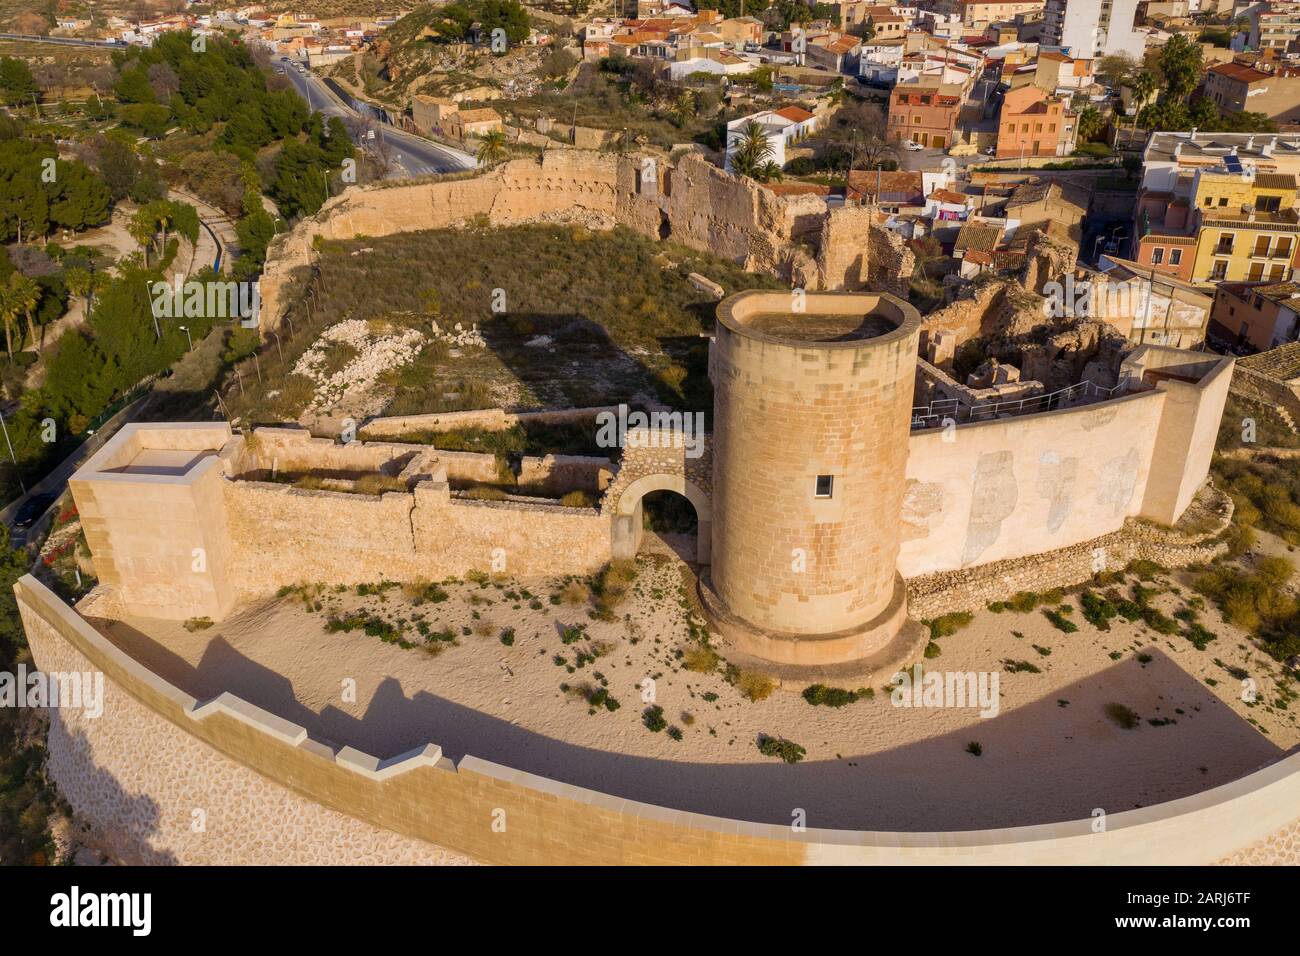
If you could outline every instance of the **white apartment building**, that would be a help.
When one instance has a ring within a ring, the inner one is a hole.
[[[1067,49],[1071,56],[1086,59],[1125,53],[1141,60],[1145,46],[1145,36],[1133,29],[1138,0],[1047,0],[1040,42],[1043,46]]]

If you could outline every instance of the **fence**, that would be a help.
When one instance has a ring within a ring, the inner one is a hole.
[[[1051,393],[1013,400],[985,402],[971,405],[956,399],[945,399],[912,408],[912,429],[936,428],[949,418],[955,422],[963,419],[968,422],[987,421],[1005,414],[1029,414],[1048,411],[1085,401],[1104,401],[1130,390],[1133,382],[1127,373],[1116,386],[1107,388],[1090,381],[1085,381]]]

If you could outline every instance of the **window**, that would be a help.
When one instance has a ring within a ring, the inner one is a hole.
[[[1178,248],[1170,250],[1170,258],[1169,263],[1175,266],[1179,265],[1181,261],[1182,250]]]
[[[1215,281],[1223,281],[1226,277],[1229,264],[1227,260],[1216,260],[1213,264],[1211,279]]]
[[[1264,265],[1258,262],[1252,262],[1249,267],[1247,281],[1254,282],[1260,281],[1263,277]]]
[[[831,498],[833,489],[833,476],[829,475],[818,475],[816,478],[815,491],[815,497],[820,498]]]
[[[1155,248],[1152,252],[1152,256],[1151,261],[1153,265],[1159,265],[1163,263],[1164,252],[1164,248]]]
[[[1231,233],[1221,233],[1214,253],[1218,255],[1232,254],[1234,246],[1234,235]]]
[[[1270,267],[1269,278],[1270,282],[1280,282],[1284,280],[1286,270],[1284,265],[1279,264],[1275,264]]]
[[[1279,197],[1265,196],[1258,196],[1255,201],[1255,209],[1258,211],[1274,213],[1279,211],[1281,201]]]
[[[1292,251],[1292,239],[1289,237],[1279,237],[1273,251],[1273,258],[1290,258]]]
[[[1218,199],[1218,206],[1221,208],[1226,208],[1228,204],[1228,200],[1225,196]]]
[[[1256,239],[1253,255],[1259,257],[1268,257],[1270,241],[1270,237],[1266,235],[1260,235]]]

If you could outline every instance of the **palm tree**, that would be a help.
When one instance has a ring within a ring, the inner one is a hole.
[[[1148,101],[1157,88],[1156,80],[1150,72],[1142,71],[1133,79],[1132,88],[1134,93],[1135,105],[1133,124],[1133,130],[1136,130],[1138,116],[1146,105]]]
[[[776,182],[782,181],[783,177],[783,173],[781,167],[773,161],[769,161],[759,166],[755,171],[754,178],[763,183]]]
[[[8,357],[12,362],[13,354],[12,343],[15,321],[19,311],[15,304],[13,295],[8,285],[0,285],[0,319],[3,323],[6,343],[6,350]]]
[[[679,127],[684,127],[689,120],[696,114],[697,107],[695,95],[692,91],[686,90],[675,100],[671,108],[672,114]]]
[[[86,269],[74,266],[67,269],[64,274],[64,281],[67,288],[70,293],[85,300],[85,316],[89,317],[90,305],[89,300],[94,281],[92,273]]]
[[[21,272],[14,272],[9,276],[7,303],[16,312],[22,312],[25,316],[31,341],[39,353],[40,349],[33,319],[33,313],[39,305],[43,295],[43,288]]]
[[[145,267],[149,266],[149,247],[154,238],[156,230],[156,221],[146,206],[137,211],[132,218],[127,228],[130,235],[142,248]]]
[[[489,164],[501,160],[506,155],[506,140],[504,132],[499,130],[491,130],[482,137],[477,151],[476,158],[480,164]]]
[[[774,157],[774,149],[767,137],[761,124],[751,120],[741,131],[740,138],[734,142],[734,149],[732,159],[732,170],[739,175],[756,178],[755,174]]]

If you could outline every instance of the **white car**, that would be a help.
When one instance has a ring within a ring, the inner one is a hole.
[[[913,141],[904,141],[904,148],[910,151],[922,151],[926,148],[920,144]]]

